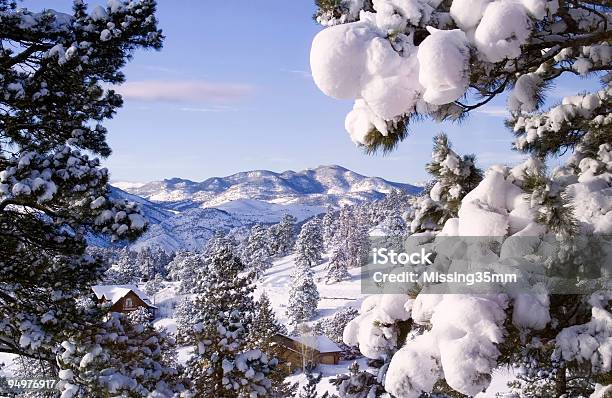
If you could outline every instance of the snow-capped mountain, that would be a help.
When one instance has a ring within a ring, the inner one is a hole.
[[[185,248],[192,249],[200,247],[217,231],[227,232],[242,227],[247,227],[255,223],[270,223],[279,221],[284,214],[293,214],[299,221],[324,212],[328,206],[338,208],[347,204],[357,204],[380,199],[393,190],[401,189],[409,193],[417,193],[422,189],[412,185],[392,182],[376,177],[367,177],[339,166],[322,166],[297,172],[287,171],[280,173],[261,170],[243,172],[224,177],[215,177],[199,182],[176,178],[142,184],[118,184],[124,189],[114,188],[112,193],[139,203],[150,222],[149,230],[132,246],[136,249],[149,246],[158,246],[170,252]]]
[[[418,192],[419,188],[411,185],[392,182],[376,177],[367,177],[354,172],[340,166],[322,166],[297,172],[289,171],[278,173],[262,170],[242,172],[225,177],[215,177],[199,182],[176,178],[152,182],[141,185],[126,186],[125,190],[154,202],[165,202],[169,208],[185,206],[185,202],[195,202],[201,207],[216,207],[236,200],[254,200],[280,204],[337,205],[348,203],[356,203],[380,198],[394,189],[403,189],[410,193]]]

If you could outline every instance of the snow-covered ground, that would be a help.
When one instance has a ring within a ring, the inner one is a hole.
[[[332,316],[340,309],[347,306],[358,308],[366,295],[361,293],[360,269],[350,269],[351,279],[339,283],[327,284],[325,280],[327,261],[314,268],[315,278],[321,299],[316,316],[312,322]],[[259,281],[255,293],[256,298],[265,291],[271,302],[279,321],[286,324],[287,320],[286,314],[291,274],[295,265],[293,255],[277,259]],[[165,282],[163,289],[151,298],[158,309],[155,325],[160,328],[165,328],[173,334],[176,330],[176,322],[174,318],[174,310],[182,297],[176,293],[178,286],[178,282]],[[337,365],[319,365],[315,371],[322,373],[323,377],[318,387],[320,393],[327,391],[331,393],[335,392],[335,387],[330,384],[330,380],[337,375],[346,372],[353,361],[342,361]],[[502,393],[507,391],[506,383],[512,379],[512,372],[505,369],[500,369],[493,374],[493,382],[486,392],[479,394],[474,398],[494,398],[496,393]],[[186,363],[191,355],[192,347],[188,346],[178,348],[178,358],[181,363]],[[0,363],[5,363],[4,373],[10,375],[13,355],[8,354],[0,354]],[[297,373],[290,377],[291,382],[305,382],[305,376],[301,373]],[[367,358],[361,358],[357,360],[362,369],[367,368]]]
[[[317,285],[321,299],[319,303],[317,315],[312,322],[332,316],[340,309],[347,306],[351,306],[359,309],[361,302],[367,296],[361,293],[360,269],[349,269],[351,279],[329,285],[325,281],[327,261],[313,268]],[[276,260],[259,281],[254,295],[258,297],[265,291],[271,302],[280,323],[287,324],[286,314],[291,274],[295,265],[294,256],[290,255]],[[182,297],[176,295],[177,283],[165,283],[166,287],[153,297],[155,304],[159,307],[158,318],[155,322],[156,326],[166,328],[171,331],[176,331],[176,324],[173,315],[174,308]],[[339,374],[348,373],[348,368],[354,361],[342,361],[337,365],[319,365],[315,371],[324,374],[318,388],[321,395],[324,391],[335,392],[335,387],[330,384],[330,379]],[[476,398],[495,398],[495,394],[507,391],[506,384],[512,377],[512,372],[503,368],[494,373],[491,385],[487,391],[476,396]],[[186,363],[190,356],[192,348],[188,346],[179,347],[179,362]],[[293,382],[305,382],[305,375],[297,373],[289,379]],[[361,368],[367,368],[367,359],[362,357],[358,361]]]
[[[325,284],[327,261],[313,268],[315,274],[314,277],[321,299],[319,303],[317,315],[313,320],[314,321],[331,316],[341,308],[347,306],[352,306],[358,309],[364,296],[361,292],[360,269],[349,269],[352,279],[332,284]],[[278,259],[262,278],[255,293],[257,298],[264,290],[268,295],[275,310],[278,320],[283,323],[287,322],[286,312],[291,274],[295,265],[293,255]]]
[[[321,298],[316,316],[312,322],[332,316],[340,309],[347,306],[359,308],[362,300],[367,296],[361,293],[360,269],[349,269],[351,279],[328,285],[325,280],[327,261],[313,268],[315,272],[315,279]],[[286,312],[291,275],[294,267],[294,256],[290,255],[276,260],[259,281],[255,294],[256,298],[265,291],[271,302],[279,321],[283,323],[287,322]],[[178,282],[165,282],[163,289],[151,298],[158,309],[155,325],[160,328],[165,328],[173,334],[176,330],[176,323],[174,317],[174,310],[182,297],[176,293],[178,286]],[[315,372],[321,372],[323,376],[318,388],[321,395],[324,391],[335,392],[335,387],[330,384],[330,379],[339,374],[347,373],[349,366],[355,361],[342,361],[337,365],[319,365]],[[494,373],[491,385],[486,392],[479,394],[474,398],[495,398],[495,394],[507,391],[506,384],[512,377],[512,371],[505,369],[500,369]],[[181,363],[186,363],[191,354],[192,346],[183,346],[178,349],[178,358]],[[13,355],[7,354],[0,354],[0,363],[5,363],[4,373],[10,375]],[[289,378],[291,382],[305,382],[305,376],[299,372]],[[367,368],[367,359],[362,357],[358,361],[361,368]]]

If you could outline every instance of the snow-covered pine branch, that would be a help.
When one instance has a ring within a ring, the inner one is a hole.
[[[0,159],[0,351],[44,359],[55,375],[59,369],[54,357],[64,339],[86,339],[86,326],[100,325],[104,312],[86,303],[90,286],[100,280],[106,265],[100,257],[86,253],[86,234],[91,232],[105,234],[113,240],[135,239],[146,228],[145,219],[135,204],[110,198],[108,190],[108,171],[100,166],[99,157],[107,157],[112,153],[106,141],[107,131],[103,123],[112,117],[122,104],[121,96],[108,87],[125,81],[121,69],[138,48],[160,49],[163,37],[155,19],[156,2],[152,0],[131,1],[113,0],[106,6],[97,6],[90,10],[83,1],[74,1],[72,11],[64,13],[48,9],[34,11],[9,0],[0,0]]]
[[[354,142],[371,150],[389,150],[405,137],[408,124],[420,115],[438,120],[459,118],[507,90],[512,90],[509,102],[510,110],[516,115],[537,110],[550,83],[563,74],[587,75],[611,70],[612,51],[609,45],[612,34],[609,28],[611,20],[609,3],[594,1],[538,0],[523,1],[492,0],[408,0],[339,0],[318,2],[317,21],[327,27],[314,38],[310,57],[314,81],[324,93],[334,98],[355,100],[354,108],[346,117],[345,126]],[[463,98],[466,94],[475,101],[470,102]]]

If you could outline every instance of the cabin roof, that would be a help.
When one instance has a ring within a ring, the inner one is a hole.
[[[327,353],[342,352],[342,349],[334,342],[324,335],[310,336],[289,336],[281,335],[286,338],[297,342],[303,345],[313,349],[321,353]]]
[[[130,292],[132,292],[138,296],[146,305],[150,307],[155,308],[147,294],[141,290],[135,285],[95,285],[91,288],[98,299],[104,299],[114,304],[124,297]]]

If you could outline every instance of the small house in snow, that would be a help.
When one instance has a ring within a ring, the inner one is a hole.
[[[326,336],[322,335],[314,336],[286,336],[278,333],[273,339],[281,348],[279,356],[282,362],[288,365],[291,369],[302,368],[304,364],[323,364],[334,365],[339,363],[342,350],[340,347]]]
[[[92,289],[99,303],[111,302],[111,311],[116,312],[128,313],[136,310],[140,308],[146,308],[154,315],[157,308],[152,303],[147,294],[142,291],[135,285],[94,285]]]

